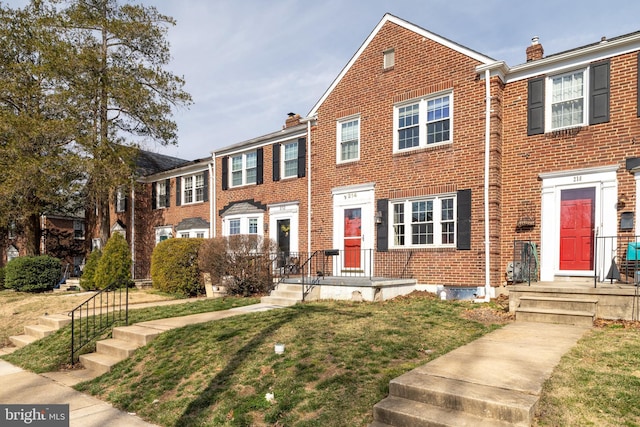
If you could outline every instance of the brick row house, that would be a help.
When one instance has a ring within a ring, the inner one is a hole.
[[[157,243],[167,237],[211,237],[250,233],[273,239],[286,259],[329,250],[333,254],[330,275],[359,272],[362,276],[392,278],[402,275],[415,279],[414,288],[435,290],[442,286],[478,288],[477,295],[494,296],[495,288],[513,280],[524,250],[535,280],[548,282],[567,277],[607,278],[613,262],[629,267],[629,250],[640,232],[637,216],[640,206],[640,98],[638,93],[640,33],[628,34],[546,57],[537,37],[523,52],[524,63],[512,67],[396,17],[386,14],[305,117],[291,113],[282,129],[216,150],[209,158],[165,164],[142,175],[125,213],[114,213],[114,231],[124,231],[134,250],[136,278],[148,278],[151,252]]]

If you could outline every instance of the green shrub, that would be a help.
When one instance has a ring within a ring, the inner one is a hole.
[[[198,251],[204,240],[200,238],[182,238],[178,239],[168,239],[161,242],[154,249],[151,261],[151,275],[154,288],[171,294],[183,296],[195,296],[204,293],[203,277],[198,266]]]
[[[94,277],[94,284],[97,289],[103,289],[109,286],[123,287],[132,285],[131,272],[131,254],[127,243],[124,237],[119,233],[114,233],[109,239],[106,244],[103,252],[98,262]]]
[[[102,256],[102,250],[97,249],[89,254],[80,279],[80,284],[83,289],[88,290],[93,290],[97,289],[95,281],[95,276],[98,265],[100,260]]]
[[[4,267],[0,267],[0,290],[5,289],[5,272]]]
[[[54,286],[57,285],[61,277],[61,263],[59,259],[46,255],[41,256],[27,256],[15,258],[6,265],[5,270],[5,286],[21,292],[41,292],[53,290]]]

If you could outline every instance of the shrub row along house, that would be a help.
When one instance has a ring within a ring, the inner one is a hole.
[[[281,130],[221,149],[202,159],[187,162],[150,154],[163,166],[145,175],[127,204],[117,202],[112,231],[124,232],[134,252],[135,278],[148,278],[150,254],[157,243],[168,237],[209,237],[254,234],[274,239],[285,256],[283,264],[300,263],[313,252],[322,251],[330,259],[332,275],[353,271],[367,277],[412,277],[419,286],[479,287],[480,295],[491,296],[496,286],[524,277],[550,281],[563,277],[607,278],[614,260],[618,269],[629,266],[628,245],[640,232],[636,214],[640,207],[640,125],[639,65],[640,33],[628,34],[546,57],[536,37],[526,49],[526,63],[511,67],[392,15],[385,15],[305,118],[292,112]]]

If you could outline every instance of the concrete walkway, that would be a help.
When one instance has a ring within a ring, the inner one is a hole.
[[[484,402],[474,409],[474,405],[466,403],[465,411],[472,412],[472,420],[479,420],[494,412],[498,413],[513,412],[515,418],[503,425],[529,425],[544,382],[550,375],[561,358],[589,328],[556,324],[516,322],[488,334],[473,342],[452,351],[391,381],[389,397],[375,405],[373,426],[412,425],[409,420],[423,417],[425,412],[439,412],[438,407],[433,405],[434,400],[440,403],[455,402]],[[70,404],[70,427],[152,426],[133,415],[122,412],[99,400],[74,390],[70,386],[91,378],[91,374],[85,370],[58,372],[39,375],[25,371],[0,360],[0,404]],[[143,322],[129,327],[153,328],[159,332],[247,313],[282,308],[282,306],[261,303],[227,310]],[[450,420],[456,408],[446,408],[444,413]],[[446,387],[445,395],[440,395],[439,387]],[[472,425],[465,422],[457,425]]]
[[[418,425],[497,426],[529,426],[533,420],[536,405],[540,397],[544,381],[549,378],[563,355],[572,348],[590,327],[547,323],[515,322],[505,326],[390,381],[389,396],[374,406],[374,427]]]

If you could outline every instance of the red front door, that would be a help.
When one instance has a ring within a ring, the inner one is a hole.
[[[561,190],[560,239],[560,270],[593,270],[593,236],[595,220],[595,187],[567,190]]]
[[[361,217],[361,208],[344,209],[344,268],[361,268],[361,246],[362,242]]]

